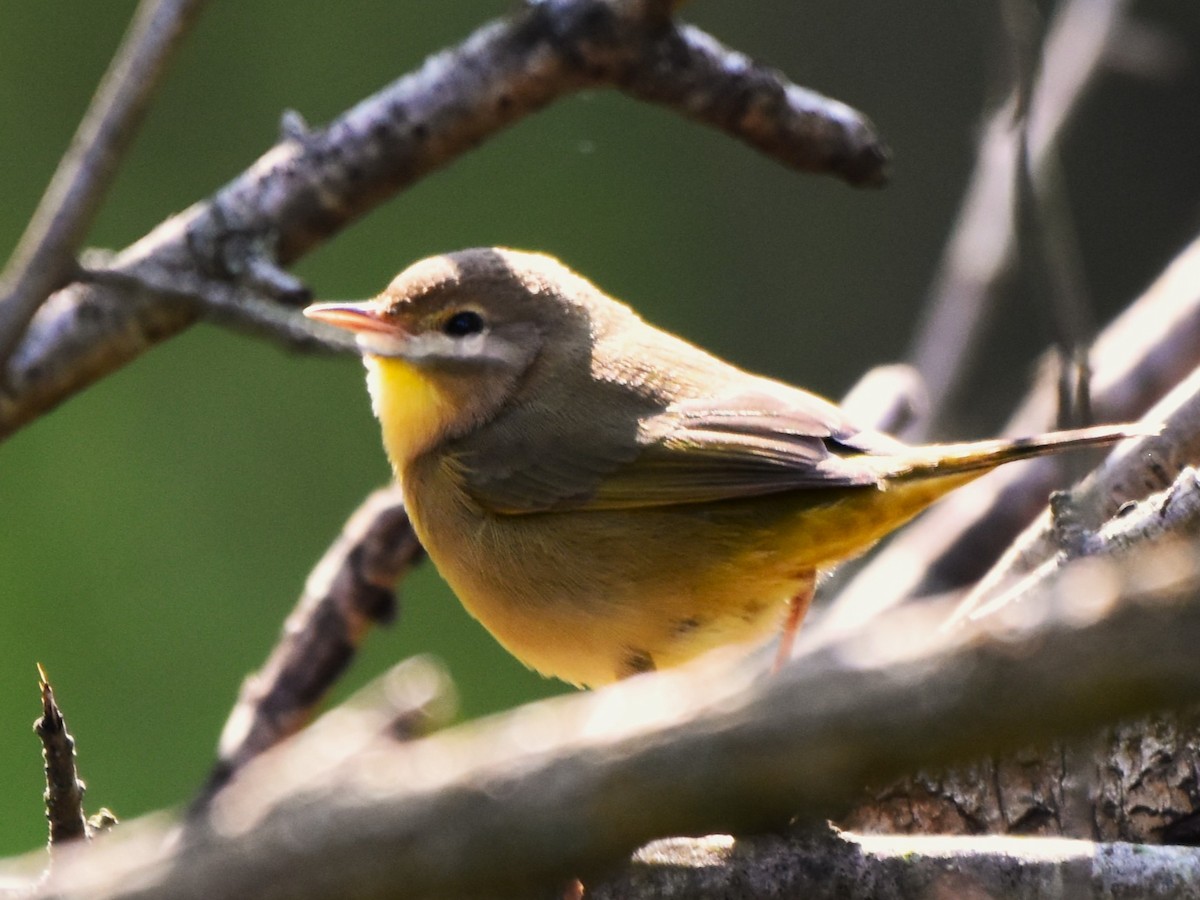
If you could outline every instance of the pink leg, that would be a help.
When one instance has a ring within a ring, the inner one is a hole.
[[[789,602],[788,614],[784,623],[776,656],[772,669],[772,674],[776,673],[788,662],[791,657],[796,635],[809,608],[815,592],[816,572],[811,570],[803,578],[796,592]]]

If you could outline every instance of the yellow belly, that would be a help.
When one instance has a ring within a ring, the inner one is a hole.
[[[658,669],[676,665],[718,646],[766,639],[778,630],[788,600],[812,573],[854,556],[951,489],[977,474],[900,482],[884,492],[875,488],[796,492],[735,501],[630,510],[570,511],[514,516],[484,515],[455,495],[456,490],[432,465],[411,467],[405,474],[405,489],[414,525],[434,563],[468,610],[513,654],[535,670],[579,685],[600,685],[649,664]]]

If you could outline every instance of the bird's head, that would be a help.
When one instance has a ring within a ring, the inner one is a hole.
[[[585,372],[597,331],[629,311],[549,256],[488,247],[427,258],[402,271],[379,296],[364,302],[314,304],[303,311],[310,318],[353,331],[367,363],[374,408],[385,429],[415,432],[410,439],[388,441],[393,457],[414,455],[439,438],[458,436],[493,415],[529,377],[553,377],[555,372]]]

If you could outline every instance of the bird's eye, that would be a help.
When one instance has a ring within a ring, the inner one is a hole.
[[[479,313],[468,310],[464,310],[453,314],[443,323],[442,328],[443,333],[452,337],[462,337],[481,332],[484,327],[484,319]]]

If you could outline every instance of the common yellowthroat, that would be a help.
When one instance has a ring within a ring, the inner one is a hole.
[[[353,331],[365,357],[372,404],[417,534],[442,575],[471,613],[515,656],[542,673],[580,685],[598,685],[642,671],[675,665],[719,645],[756,640],[783,628],[782,659],[811,598],[817,572],[858,554],[941,496],[1002,463],[1082,445],[1111,443],[1138,431],[1130,426],[1102,426],[1020,439],[913,447],[850,422],[837,406],[808,392],[743,371],[640,319],[634,312],[549,256],[500,249],[474,249],[426,259],[400,273],[378,297],[364,303],[321,303],[304,310],[308,317]]]

